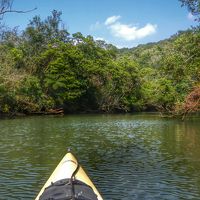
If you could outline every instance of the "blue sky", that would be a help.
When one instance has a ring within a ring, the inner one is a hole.
[[[66,27],[70,33],[80,32],[84,35],[91,35],[96,39],[102,39],[109,43],[113,44],[120,48],[123,47],[132,47],[150,42],[154,42],[168,38],[179,30],[185,30],[195,24],[193,17],[184,6],[183,8],[178,0],[14,0],[13,9],[20,10],[28,10],[37,7],[37,10],[25,14],[9,13],[4,16],[4,23],[11,27],[19,26],[20,31],[24,29],[32,18],[36,15],[40,15],[42,19],[49,15],[53,9],[62,11],[62,19]]]

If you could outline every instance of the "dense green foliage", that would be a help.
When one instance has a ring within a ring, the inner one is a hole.
[[[141,67],[151,72],[153,76],[152,79],[149,79],[151,73],[146,73],[145,75],[148,81],[145,87],[145,91],[147,89],[157,95],[155,97],[151,95],[150,99],[154,100],[153,105],[156,105],[163,110],[173,109],[177,104],[183,102],[185,97],[190,90],[195,86],[199,85],[200,81],[200,46],[198,45],[200,40],[200,32],[199,28],[192,28],[194,29],[183,32],[180,32],[169,39],[157,43],[153,43],[145,45],[141,45],[136,48],[130,49],[129,50],[125,49],[121,50],[122,54],[127,54],[133,59],[138,62]]]
[[[118,49],[112,45],[107,44],[103,41],[96,41],[90,36],[85,37],[80,33],[70,35],[62,24],[60,12],[53,11],[51,16],[42,21],[38,16],[34,17],[26,29],[20,34],[15,30],[11,30],[1,29],[0,52],[0,111],[3,113],[13,113],[17,112],[30,113],[44,111],[55,108],[63,108],[67,112],[123,112],[149,110],[156,110],[167,111],[172,110],[182,103],[189,92],[200,83],[200,29],[196,28],[176,34],[169,39],[155,43],[143,45],[130,49]]]

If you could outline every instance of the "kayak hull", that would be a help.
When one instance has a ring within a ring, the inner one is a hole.
[[[63,179],[70,179],[73,173],[77,168],[78,164],[78,162],[74,155],[70,152],[65,155],[56,168],[43,187],[35,199],[35,200],[39,200],[39,198],[42,194],[44,192],[45,188],[49,187],[51,184]],[[80,181],[88,185],[92,188],[94,192],[97,196],[98,200],[103,200],[102,196],[100,194],[95,186],[92,182],[88,175],[86,173],[80,165],[77,172],[75,175],[75,179]]]

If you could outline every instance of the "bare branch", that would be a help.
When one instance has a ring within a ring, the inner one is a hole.
[[[4,15],[4,14],[9,12],[22,13],[26,13],[31,12],[37,9],[37,7],[34,8],[30,10],[23,11],[15,10],[7,10],[0,12],[0,15]]]
[[[36,7],[30,10],[20,11],[22,10],[14,10],[12,9],[13,1],[14,0],[0,0],[0,20],[3,18],[4,14],[13,12],[18,13],[27,13],[33,11],[37,9]]]

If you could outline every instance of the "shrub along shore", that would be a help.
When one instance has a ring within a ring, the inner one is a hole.
[[[55,10],[45,20],[41,20],[39,16],[34,17],[24,31],[20,32],[16,29],[11,29],[1,26],[0,33],[0,115],[14,115],[18,113],[25,114],[51,114],[74,113],[102,113],[148,111],[158,111],[170,113],[174,115],[185,114],[190,112],[199,110],[200,94],[200,28],[196,27],[185,31],[179,32],[168,39],[155,43],[148,44],[129,49],[125,48],[119,49],[112,45],[100,40],[96,41],[92,36],[84,36],[80,33],[71,34],[62,26],[61,13]]]

